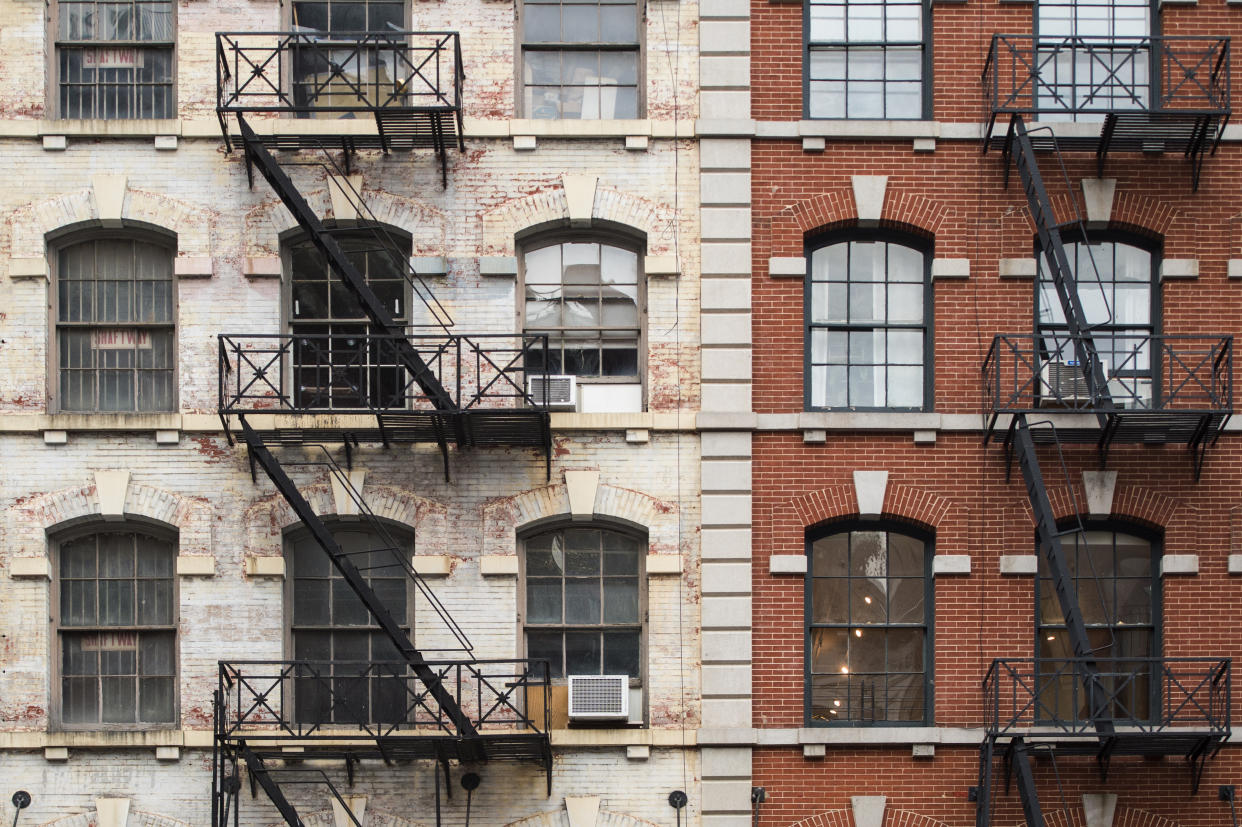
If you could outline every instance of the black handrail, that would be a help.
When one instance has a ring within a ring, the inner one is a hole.
[[[992,113],[1068,115],[1122,111],[1195,113],[1227,116],[1230,112],[1230,38],[1207,36],[1108,38],[1072,37],[1051,38],[1020,34],[994,34],[981,78]],[[1085,60],[1088,76],[1079,76]]]
[[[217,32],[217,113],[293,113],[304,117],[314,113],[405,110],[455,112],[460,120],[464,74],[459,33],[447,31],[390,31],[322,32],[306,31]]]
[[[986,732],[991,736],[1004,736],[1018,730],[1031,735],[1042,732],[1064,736],[1099,737],[1093,721],[1102,719],[1138,733],[1193,732],[1223,739],[1231,733],[1231,658],[1136,658],[1101,655],[1090,660],[1080,658],[1052,659],[1039,658],[994,660],[986,673],[983,684]],[[1093,668],[1097,679],[1091,683],[1082,679],[1082,671]]]
[[[217,739],[261,739],[336,740],[353,737],[364,739],[433,736],[460,736],[450,717],[406,662],[366,662],[291,660],[219,661],[215,728]],[[551,666],[546,659],[490,659],[426,661],[472,726],[476,737],[503,733],[546,734]]]
[[[1092,337],[1106,367],[1109,394],[1115,408],[1120,410],[1192,413],[1232,413],[1233,403],[1232,335],[1162,335],[1096,330]],[[1050,331],[1042,333],[1001,334],[994,337],[982,367],[988,410],[993,413],[1017,413],[1051,409],[1091,411],[1094,403],[1084,387],[1074,354],[1073,337],[1064,332]]]
[[[367,414],[433,410],[440,412],[546,406],[546,401],[531,397],[529,377],[546,377],[548,338],[546,334],[417,335],[345,334],[291,334],[220,334],[218,352],[218,403],[220,413],[314,413]],[[399,358],[398,347],[412,349],[444,388],[453,390],[452,410],[437,407]]]

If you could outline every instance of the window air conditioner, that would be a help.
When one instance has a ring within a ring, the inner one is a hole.
[[[569,705],[568,716],[570,720],[614,720],[627,721],[629,717],[629,700],[630,692],[628,675],[569,675],[568,701]]]
[[[532,375],[527,377],[527,393],[535,406],[544,407],[546,398],[546,408],[557,410],[575,410],[577,398],[576,375]]]
[[[1087,382],[1082,369],[1077,361],[1062,362],[1057,360],[1044,363],[1040,370],[1040,383],[1041,405],[1050,406],[1071,403],[1085,403],[1091,401]],[[1102,361],[1103,370],[1106,380],[1108,376],[1108,362]]]

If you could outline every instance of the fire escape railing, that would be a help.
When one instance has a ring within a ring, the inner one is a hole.
[[[1117,409],[1132,411],[1174,411],[1188,413],[1226,413],[1232,411],[1233,395],[1232,336],[1145,335],[1122,332],[1094,336],[1105,369],[1108,394]],[[1095,413],[1095,402],[1089,394],[1075,355],[1079,349],[1069,334],[1054,333],[996,335],[989,349],[982,368],[989,414],[1069,410]]]
[[[1189,730],[1222,740],[1230,735],[1231,693],[1231,659],[1159,658],[1106,658],[1095,664],[1096,682],[1084,680],[1084,659],[994,659],[983,681],[986,731],[992,736],[1035,735],[1099,737],[1093,721],[1102,717],[1113,722],[1119,731],[1147,734]]]
[[[460,733],[447,712],[405,662],[289,661],[221,661],[218,678],[219,702],[217,712],[220,737],[230,739],[324,741],[385,739],[390,746],[400,737],[434,735],[458,737]],[[543,733],[548,714],[549,664],[543,660],[426,661],[469,722],[477,738],[495,732]]]
[[[1112,111],[1172,112],[1228,115],[1230,111],[1230,39],[1226,37],[1196,36],[1116,38],[1060,37],[1046,38],[1029,35],[995,34],[982,75],[993,118],[1000,114],[1067,115],[1096,114]]]
[[[529,378],[546,376],[548,338],[545,334],[418,335],[362,334],[223,334],[218,337],[218,406],[222,414],[251,413],[314,413],[373,414],[420,410],[444,412],[547,406],[548,400],[531,396]],[[402,362],[401,350],[409,346],[440,386],[449,390],[451,407],[441,409]]]
[[[445,111],[460,116],[464,75],[459,33],[453,32],[386,31],[322,32],[306,31],[222,32],[216,34],[217,111],[223,116],[232,113],[287,113],[300,117],[392,109]]]

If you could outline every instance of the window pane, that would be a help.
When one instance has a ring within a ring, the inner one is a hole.
[[[603,674],[625,674],[637,679],[640,675],[640,633],[636,631],[630,632],[605,632],[603,638]]]
[[[533,659],[547,659],[550,663],[550,677],[555,678],[562,678],[565,674],[563,666],[562,633],[558,631],[552,632],[532,632],[527,632],[527,657]]]
[[[566,579],[565,584],[565,622],[572,624],[596,624],[600,622],[600,581],[596,579],[581,580],[577,579]]]
[[[599,632],[567,632],[565,636],[566,658],[566,669],[568,674],[602,674],[601,667],[601,637]]]
[[[527,594],[527,622],[534,623],[562,623],[562,610],[561,601],[562,581],[541,579],[528,579],[526,588]]]
[[[818,623],[848,623],[850,619],[849,588],[849,580],[842,578],[817,578],[813,581],[812,610],[812,621]]]
[[[848,649],[848,631],[844,629],[817,629],[811,629],[811,669],[813,673],[849,674],[849,665],[847,657]]]
[[[604,623],[637,623],[639,619],[638,578],[624,578],[612,577],[604,580]]]

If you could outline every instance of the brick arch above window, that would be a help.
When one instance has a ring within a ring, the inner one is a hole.
[[[774,255],[800,255],[804,241],[807,237],[859,226],[859,216],[852,188],[847,186],[826,191],[815,196],[786,206],[773,217],[772,237],[779,250],[774,249]],[[953,216],[953,210],[940,201],[931,199],[917,192],[896,186],[890,181],[886,188],[883,209],[879,223],[880,227],[930,238],[936,237],[945,220]]]
[[[449,220],[445,212],[423,201],[367,188],[365,179],[353,182],[376,222],[410,236],[414,255],[440,255],[446,250]],[[247,257],[278,256],[282,239],[305,232],[281,201],[273,199],[249,211],[244,218],[244,250]],[[327,185],[302,193],[314,212],[321,217],[332,217],[332,203]]]
[[[514,555],[517,534],[532,529],[539,523],[570,519],[569,500],[564,483],[556,483],[490,501],[483,508],[483,555]],[[679,552],[678,531],[678,507],[676,503],[664,501],[642,492],[600,483],[596,494],[594,515],[603,525],[612,520],[647,532],[649,553],[673,554]]]
[[[184,555],[207,555],[213,552],[213,506],[205,499],[183,496],[174,492],[130,481],[124,503],[125,518],[159,524],[178,532],[180,553]],[[15,539],[14,554],[20,556],[46,553],[47,535],[83,522],[101,520],[101,507],[94,483],[81,486],[62,489],[22,500],[13,506],[18,518],[11,536]]]
[[[1198,549],[1199,526],[1204,522],[1200,510],[1150,487],[1117,485],[1114,495],[1111,513],[1104,517],[1121,525],[1127,524],[1164,533],[1166,547],[1171,544],[1177,548]],[[1085,491],[1078,485],[1072,492],[1065,484],[1048,486],[1049,497],[1058,522],[1069,523],[1082,516],[1085,520],[1086,500]],[[1034,523],[1029,503],[1022,499],[1022,513],[1033,529]]]
[[[920,525],[942,537],[941,531],[948,527],[948,517],[955,508],[953,501],[922,488],[889,482],[885,494],[882,519],[893,519]],[[853,485],[844,484],[824,488],[804,494],[789,501],[801,525],[808,528],[823,523],[858,517],[858,506]]]
[[[516,239],[537,232],[569,227],[571,219],[567,192],[562,181],[531,194],[505,202],[482,214],[483,250],[484,255],[515,255]],[[666,255],[674,250],[675,212],[671,204],[649,200],[638,195],[596,183],[588,227],[607,226],[645,236],[647,255]]]
[[[446,538],[447,507],[443,504],[394,487],[366,484],[362,491],[363,498],[376,516],[414,532],[421,553],[430,554],[447,551]],[[283,552],[283,537],[286,530],[301,525],[300,520],[287,501],[277,493],[262,498],[247,508],[243,520],[247,535],[246,553],[262,556],[281,556]],[[329,519],[338,512],[330,485],[314,484],[299,489],[316,514]]]
[[[219,219],[217,212],[164,194],[130,188],[122,176],[108,176],[110,182],[98,181],[96,186],[64,193],[17,207],[10,215],[11,244],[10,255],[16,258],[45,256],[48,240],[77,230],[102,227],[106,216],[101,215],[99,201],[105,189],[121,196],[119,221],[137,228],[152,228],[175,234],[178,255],[209,256],[212,252],[212,237]]]

